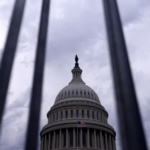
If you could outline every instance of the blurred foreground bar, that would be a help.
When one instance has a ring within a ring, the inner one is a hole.
[[[1,123],[4,109],[6,101],[8,88],[9,88],[9,82],[10,80],[12,67],[15,55],[17,45],[20,29],[23,16],[24,8],[25,8],[25,4],[26,0],[16,0],[15,3],[11,20],[10,25],[8,32],[8,33],[4,50],[2,57],[2,59],[0,69],[0,126],[1,128]]]
[[[114,82],[116,98],[117,111],[118,115],[119,126],[121,138],[122,146],[123,150],[147,150],[147,148],[143,129],[139,110],[133,82],[131,72],[130,66],[128,58],[127,51],[124,38],[121,22],[118,9],[116,0],[103,0],[105,16],[106,23],[107,27],[107,31],[109,44],[110,55],[112,68]]]
[[[34,74],[32,90],[31,97],[29,113],[29,117],[28,124],[26,140],[25,146],[25,150],[37,150],[38,139],[39,135],[39,124],[41,108],[42,92],[43,79],[44,69],[45,58],[46,46],[47,37],[48,27],[49,12],[50,4],[50,0],[43,0],[41,16],[40,20],[40,24],[38,36],[38,41],[36,53],[36,58],[35,63]]]

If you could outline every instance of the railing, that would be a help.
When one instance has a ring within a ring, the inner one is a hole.
[[[125,42],[122,27],[116,0],[103,0],[107,30],[109,45],[109,49],[111,61],[113,76],[116,98],[117,109],[119,116],[119,123],[120,135],[122,143],[122,150],[147,150],[147,146],[146,143],[140,115],[138,105],[135,91],[129,62]],[[36,57],[34,70],[34,74],[31,97],[29,114],[27,131],[26,135],[25,150],[37,150],[38,136],[39,127],[40,111],[42,90],[43,78],[46,45],[47,37],[48,23],[50,3],[50,0],[43,0],[41,15],[39,31],[38,38],[38,42],[36,52]],[[18,41],[18,37],[19,33],[26,1],[27,0],[16,0],[11,20],[5,47],[2,58],[0,70],[0,127],[1,127],[4,108],[5,106],[6,99],[12,67],[15,55],[16,47]]]

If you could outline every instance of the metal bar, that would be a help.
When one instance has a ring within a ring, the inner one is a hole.
[[[46,46],[47,36],[48,26],[49,14],[50,0],[43,0],[41,16],[39,32],[38,37],[38,41],[36,53],[35,67],[34,70],[34,76],[32,90],[30,105],[29,116],[27,132],[25,147],[25,150],[37,150],[38,136],[39,126],[40,114],[41,106],[42,90],[43,80],[44,68],[45,58]]]
[[[118,116],[119,126],[120,131],[123,150],[147,150],[147,147],[144,134],[139,111],[136,95],[135,93],[133,81],[129,62],[125,43],[123,32],[120,18],[116,0],[103,0],[105,16],[106,23],[107,27],[107,31],[109,43],[109,48],[113,74],[115,90]]]
[[[9,82],[11,74],[12,67],[15,55],[19,33],[23,16],[24,8],[25,8],[25,4],[26,0],[16,0],[15,3],[12,16],[11,19],[10,26],[9,28],[7,37],[3,54],[0,69],[0,125],[1,127],[1,123],[4,109],[7,95],[8,88],[9,86]]]

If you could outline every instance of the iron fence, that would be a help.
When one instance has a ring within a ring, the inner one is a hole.
[[[108,39],[111,62],[116,99],[117,109],[119,116],[118,116],[121,141],[123,150],[147,150],[147,147],[143,129],[138,105],[133,81],[125,43],[122,27],[117,4],[116,0],[103,0],[103,4],[104,8]],[[43,0],[42,7],[40,23],[38,37],[38,42],[36,52],[36,57],[34,70],[34,74],[30,104],[27,131],[26,135],[25,150],[37,150],[40,113],[41,99],[42,91],[43,77],[45,57],[46,44],[47,38],[48,22],[50,5],[50,0]],[[0,67],[0,127],[2,123],[3,112],[5,105],[9,82],[11,74],[12,66],[14,60],[19,33],[24,11],[26,0],[16,0],[12,16],[8,33]]]

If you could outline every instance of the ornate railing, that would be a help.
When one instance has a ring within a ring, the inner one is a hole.
[[[120,135],[122,143],[122,150],[147,150],[146,142],[143,129],[138,105],[135,91],[129,62],[123,32],[119,13],[116,0],[103,0],[103,4],[105,13],[105,17],[107,29],[110,56],[113,75],[114,85],[116,97],[117,110],[119,115],[119,123]],[[38,137],[39,127],[40,111],[42,90],[45,55],[46,44],[48,25],[49,12],[50,4],[50,0],[43,0],[41,15],[37,46],[36,53],[36,57],[34,70],[34,74],[30,104],[28,123],[27,131],[26,135],[25,150],[37,150]],[[14,60],[17,42],[18,42],[18,37],[20,30],[26,0],[16,0],[12,16],[8,33],[0,67],[0,127],[2,123],[3,112],[5,105],[8,88],[11,74],[12,66]]]

